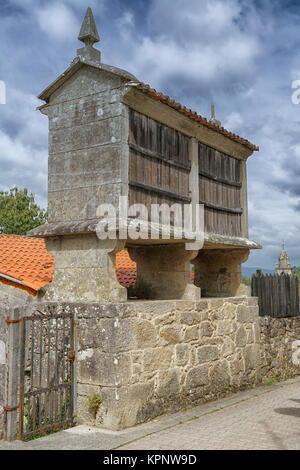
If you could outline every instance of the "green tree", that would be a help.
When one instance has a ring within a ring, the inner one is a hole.
[[[300,281],[300,267],[294,266],[292,269],[293,274],[297,276]]]
[[[251,286],[251,279],[245,276],[243,276],[242,279],[242,283],[248,286]]]
[[[8,191],[0,191],[0,233],[10,234],[25,235],[30,230],[45,223],[47,219],[47,214],[45,210],[40,208],[35,202],[34,194],[28,192],[26,188],[19,190],[16,186]]]

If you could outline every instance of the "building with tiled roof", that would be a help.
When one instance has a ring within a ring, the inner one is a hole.
[[[53,256],[47,252],[44,240],[30,237],[14,235],[10,235],[0,234],[0,283],[21,289],[34,296],[36,296],[39,289],[52,282],[54,267]]]
[[[118,252],[116,256],[116,274],[118,281],[122,286],[127,288],[135,285],[136,279],[136,263],[130,259],[129,255],[127,250],[123,250]]]

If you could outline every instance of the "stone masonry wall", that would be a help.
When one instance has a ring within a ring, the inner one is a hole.
[[[144,422],[166,412],[174,412],[243,389],[253,387],[263,382],[288,378],[300,372],[300,365],[295,365],[295,359],[300,364],[300,318],[284,319],[262,318],[258,316],[257,299],[245,296],[240,298],[204,299],[197,301],[141,301],[110,303],[67,303],[61,304],[46,302],[28,305],[23,314],[28,315],[34,309],[44,310],[49,304],[73,312],[76,316],[76,359],[77,391],[76,410],[78,423],[85,423],[114,430],[118,430]],[[95,416],[88,408],[88,399],[94,391],[103,399]],[[0,364],[0,406],[4,405],[5,379],[5,364]],[[6,315],[2,314],[0,318],[0,336],[4,337]],[[3,414],[0,413],[0,437],[4,437]]]
[[[219,299],[202,299],[198,301],[167,301],[123,303],[96,307],[91,319],[79,312],[78,357],[78,416],[80,421],[116,430],[144,422],[166,412],[172,412],[240,390],[258,385],[271,379],[282,380],[300,373],[300,318],[289,318],[276,319],[258,316],[257,298],[248,297]],[[94,390],[104,399],[94,420],[87,407],[87,399]]]
[[[49,116],[49,159],[48,190],[48,223],[77,221],[97,218],[97,209],[100,203],[110,203],[118,207],[119,196],[127,195],[128,169],[128,123],[127,108],[120,102],[124,91],[124,80],[117,76],[91,67],[83,67],[69,80],[52,95],[48,106],[42,109],[43,113]]]
[[[78,343],[77,362],[77,409],[78,421],[92,424],[116,430],[144,422],[166,412],[171,412],[224,395],[229,392],[254,386],[260,382],[260,356],[257,300],[245,297],[194,301],[164,301],[148,302],[144,301],[110,304],[69,304],[68,307],[76,311],[78,318],[77,339]],[[88,398],[94,392],[99,393],[103,400],[95,419],[88,409]]]
[[[260,329],[261,333],[261,353],[262,375],[264,382],[272,380],[283,380],[292,377],[297,374],[300,374],[300,317],[292,318],[273,318],[267,316],[259,318]]]

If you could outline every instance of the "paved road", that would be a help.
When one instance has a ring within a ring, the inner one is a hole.
[[[144,449],[168,450],[207,449],[233,449],[238,450],[251,449],[255,450],[270,449],[278,450],[289,449],[300,449],[300,383],[298,382],[260,395],[234,405],[205,415],[199,418],[138,440],[128,445],[122,446],[121,449],[133,450]]]
[[[119,432],[106,431],[86,426],[79,426],[38,439],[26,443],[18,441],[12,443],[0,442],[0,449],[15,450],[36,450],[40,449],[47,450],[59,449],[63,450],[80,449],[109,450],[113,449],[126,450],[162,450],[243,449],[300,449],[300,376],[291,380],[278,384],[262,387],[239,393],[223,399],[193,408],[189,410],[171,415],[164,415],[150,422]]]

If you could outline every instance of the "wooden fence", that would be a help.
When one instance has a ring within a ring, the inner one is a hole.
[[[264,275],[261,271],[257,271],[252,277],[251,288],[251,295],[259,298],[259,312],[260,316],[269,316],[277,318],[284,317],[294,317],[299,316],[299,296],[298,279],[296,276],[284,274]]]

